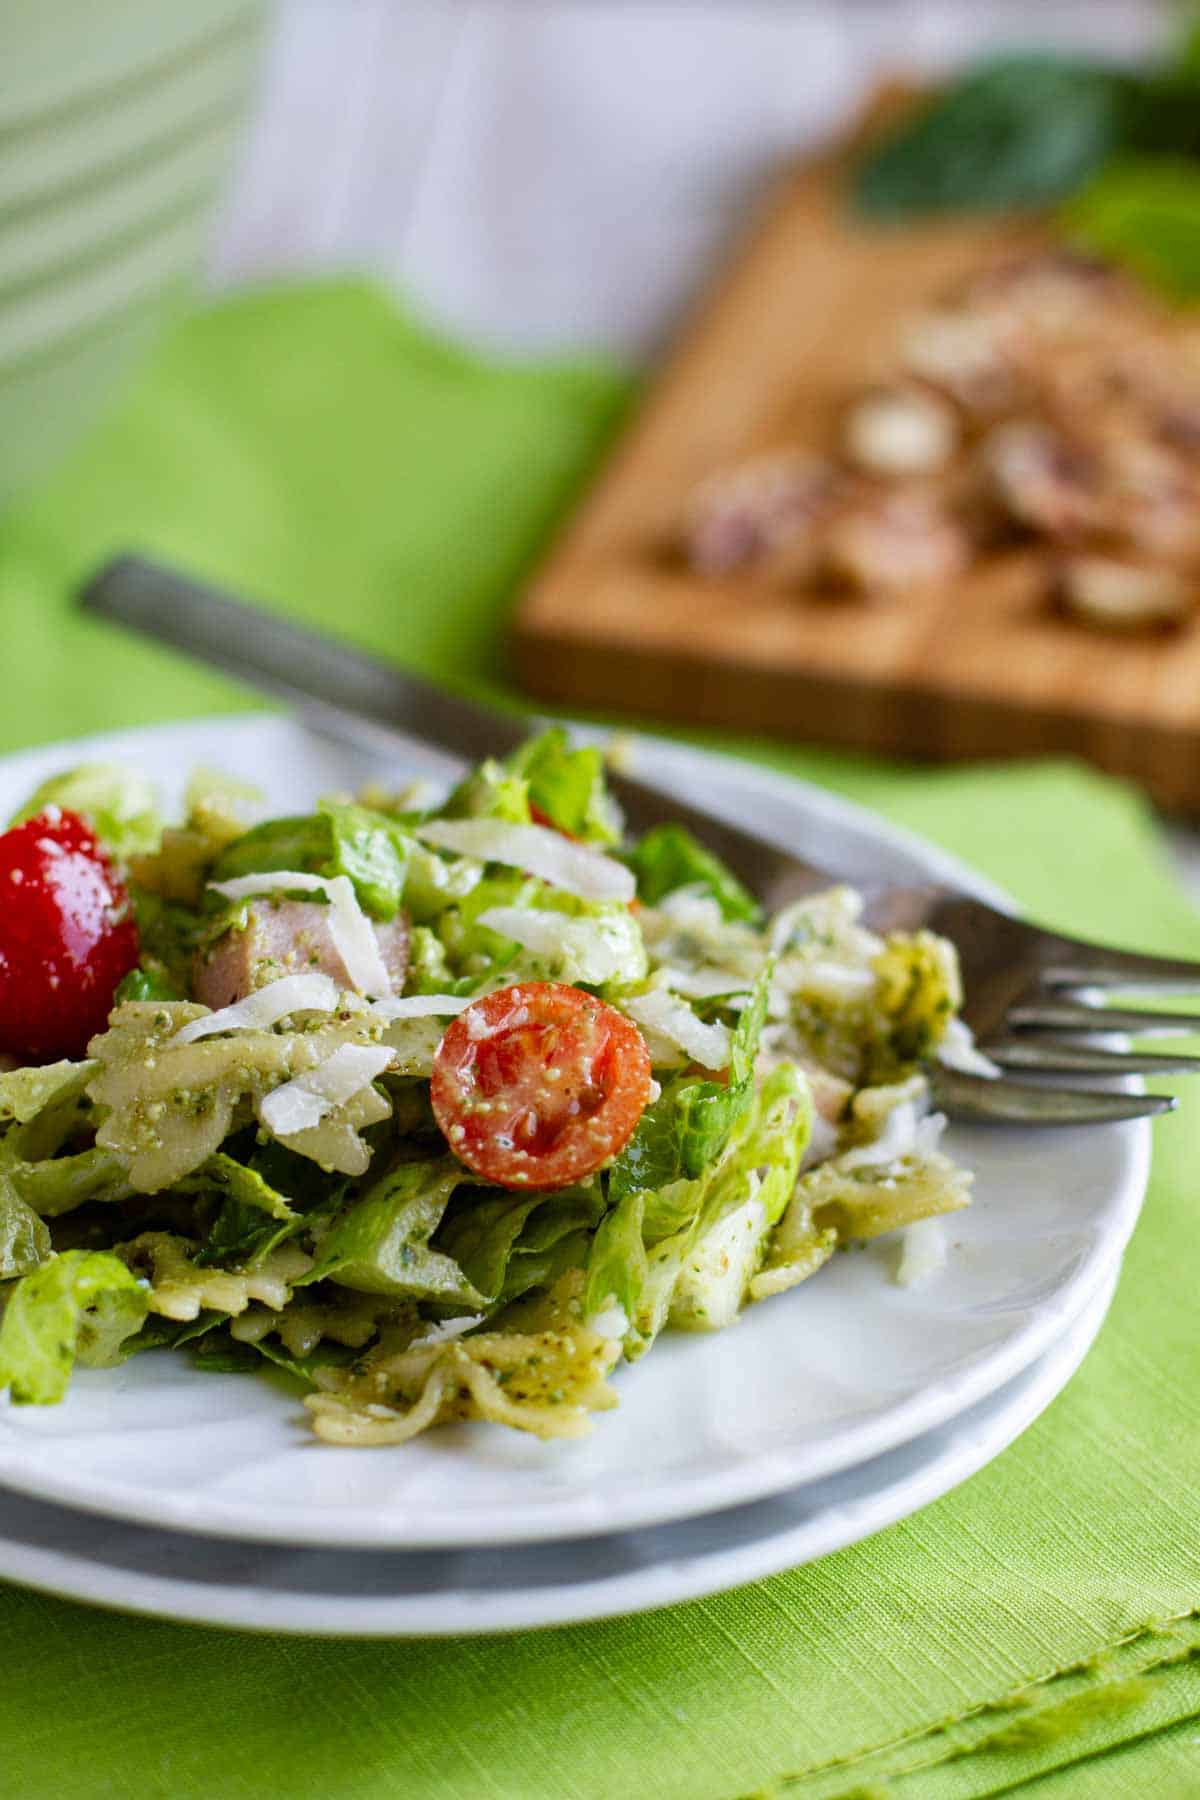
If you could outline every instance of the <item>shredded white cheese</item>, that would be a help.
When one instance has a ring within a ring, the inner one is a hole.
[[[370,1009],[373,1014],[390,1022],[402,1019],[451,1016],[465,1010],[472,1002],[472,997],[436,994],[388,998],[374,1002]]]
[[[308,1011],[331,1012],[338,1006],[338,988],[329,976],[318,973],[303,973],[283,977],[252,993],[241,1001],[193,1020],[178,1031],[171,1041],[177,1044],[185,1044],[228,1031],[267,1029],[288,1014]]]
[[[960,1018],[952,1018],[947,1023],[937,1051],[937,1060],[949,1069],[962,1073],[975,1074],[991,1079],[998,1078],[1001,1073],[1001,1068],[978,1047],[968,1026]]]
[[[947,1260],[948,1244],[944,1217],[932,1216],[914,1222],[903,1229],[900,1235],[900,1255],[894,1277],[900,1285],[909,1286],[924,1280],[942,1268]]]
[[[329,878],[298,871],[268,871],[210,884],[215,891],[233,900],[281,892],[320,892],[328,899],[330,910],[330,932],[353,988],[373,999],[390,996],[392,987],[373,926],[360,907],[352,882],[345,874]]]
[[[278,1137],[286,1137],[317,1125],[334,1108],[345,1103],[382,1073],[393,1058],[390,1046],[344,1044],[322,1063],[267,1094],[258,1105],[258,1115],[262,1123]]]
[[[915,1100],[906,1100],[897,1105],[887,1116],[883,1130],[874,1140],[846,1151],[838,1159],[839,1167],[848,1171],[860,1167],[886,1167],[907,1157],[929,1155],[936,1149],[947,1125],[946,1115],[939,1113],[923,1113]]]
[[[720,1070],[729,1066],[731,1040],[728,1028],[720,1022],[704,1023],[684,1000],[662,989],[657,989],[622,1001],[623,1009],[640,1025],[676,1045],[705,1069]]]
[[[748,995],[753,985],[752,979],[744,975],[739,976],[727,970],[711,968],[688,969],[675,964],[662,964],[655,972],[653,985],[667,988],[690,999],[704,999],[722,995]]]
[[[598,985],[608,982],[620,974],[625,958],[624,950],[600,920],[571,918],[559,913],[525,908],[500,906],[489,909],[479,916],[477,923],[510,939],[537,955],[546,957],[558,963],[569,962],[573,981]]]
[[[522,870],[579,897],[589,900],[627,902],[635,897],[636,885],[633,873],[622,864],[585,845],[575,843],[558,832],[533,824],[514,824],[492,819],[433,820],[418,829],[417,836],[427,844],[481,860],[499,863]]]

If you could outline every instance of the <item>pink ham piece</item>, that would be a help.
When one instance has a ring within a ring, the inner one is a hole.
[[[310,972],[328,975],[340,988],[352,991],[354,986],[331,934],[329,907],[318,902],[294,900],[272,901],[265,899],[248,908],[246,928],[229,931],[213,945],[197,954],[193,969],[193,994],[197,1000],[215,1010],[231,1005],[281,976]],[[402,990],[408,959],[408,922],[400,913],[393,920],[372,926],[395,993]]]

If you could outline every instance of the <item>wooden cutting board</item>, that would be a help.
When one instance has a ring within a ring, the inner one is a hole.
[[[777,195],[743,253],[689,329],[642,411],[521,602],[513,629],[519,677],[532,692],[568,706],[610,709],[938,759],[1072,753],[1140,782],[1165,806],[1200,812],[1200,622],[1176,634],[1112,637],[1061,617],[1046,603],[1044,565],[1036,553],[1008,550],[946,584],[899,596],[866,600],[770,590],[752,578],[709,580],[694,576],[667,553],[682,505],[698,480],[757,451],[788,443],[829,446],[832,417],[891,366],[901,322],[953,282],[1038,235],[1029,221],[961,220],[880,228],[855,219],[845,201],[848,143],[795,172]]]

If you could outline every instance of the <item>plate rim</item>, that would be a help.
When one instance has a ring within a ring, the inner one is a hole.
[[[1056,1302],[1042,1302],[1033,1317],[1003,1343],[975,1353],[958,1369],[818,1447],[806,1442],[749,1457],[734,1467],[700,1476],[661,1476],[653,1488],[623,1495],[619,1516],[611,1522],[587,1510],[581,1498],[532,1496],[499,1518],[479,1507],[455,1518],[408,1520],[403,1502],[389,1512],[340,1517],[335,1508],[291,1508],[183,1494],[149,1493],[131,1483],[58,1469],[25,1469],[22,1447],[0,1442],[0,1481],[18,1491],[99,1515],[195,1534],[318,1546],[442,1549],[543,1542],[648,1527],[738,1506],[866,1461],[937,1427],[1003,1385],[1047,1351],[1090,1301],[1115,1257],[1123,1252],[1140,1212],[1149,1170],[1151,1139],[1148,1121],[1118,1127],[1129,1146],[1127,1169],[1111,1200],[1117,1222],[1095,1237]],[[986,898],[1011,906],[1011,900],[956,857],[865,807],[806,781],[740,758],[638,733],[632,747],[648,749],[667,766],[709,764],[795,805],[799,794],[807,810],[844,824],[926,866],[939,880],[951,877]],[[0,757],[0,782],[60,756],[145,756],[145,746],[195,733],[255,733],[269,726],[337,745],[338,740],[288,713],[252,711],[141,726],[35,746]],[[396,756],[403,756],[403,735],[397,738]],[[3,1398],[1,1418],[12,1404]]]
[[[273,1595],[263,1610],[264,1592],[250,1580],[216,1590],[188,1578],[112,1569],[85,1552],[35,1547],[30,1566],[29,1545],[5,1535],[0,1491],[0,1577],[44,1593],[111,1611],[245,1633],[351,1639],[493,1636],[520,1630],[550,1630],[636,1615],[713,1596],[800,1567],[873,1536],[945,1496],[1004,1453],[1046,1410],[1071,1382],[1102,1332],[1120,1282],[1119,1257],[1077,1320],[1035,1361],[1011,1380],[1018,1389],[983,1426],[959,1414],[928,1435],[951,1432],[950,1440],[918,1466],[874,1494],[826,1504],[798,1525],[766,1533],[752,1543],[685,1554],[670,1552],[630,1570],[581,1582],[515,1589],[498,1599],[471,1595],[460,1615],[438,1617],[452,1587],[419,1597]],[[328,1556],[329,1552],[292,1546],[294,1556]],[[350,1557],[390,1554],[350,1550]],[[408,1554],[420,1559],[431,1553],[416,1549]],[[226,1603],[213,1605],[214,1591]]]

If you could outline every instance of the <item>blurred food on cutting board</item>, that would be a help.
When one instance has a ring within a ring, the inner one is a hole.
[[[739,569],[798,592],[817,587],[868,594],[956,576],[980,559],[1021,540],[1044,550],[1046,593],[1084,621],[1115,630],[1175,623],[1190,613],[1200,592],[1200,322],[1165,305],[1113,265],[1064,248],[1048,248],[988,267],[930,306],[898,321],[894,356],[875,383],[848,401],[827,454],[783,446],[707,477],[690,499],[683,528],[683,551],[696,574],[721,577]]]
[[[1187,302],[1200,296],[1200,33],[1163,65],[1138,71],[1039,53],[992,58],[932,95],[886,87],[848,139],[795,171],[683,340],[616,453],[522,601],[513,634],[519,670],[530,689],[568,704],[620,708],[888,751],[951,757],[1049,752],[1078,754],[1142,782],[1164,803],[1200,809],[1200,316]]]

